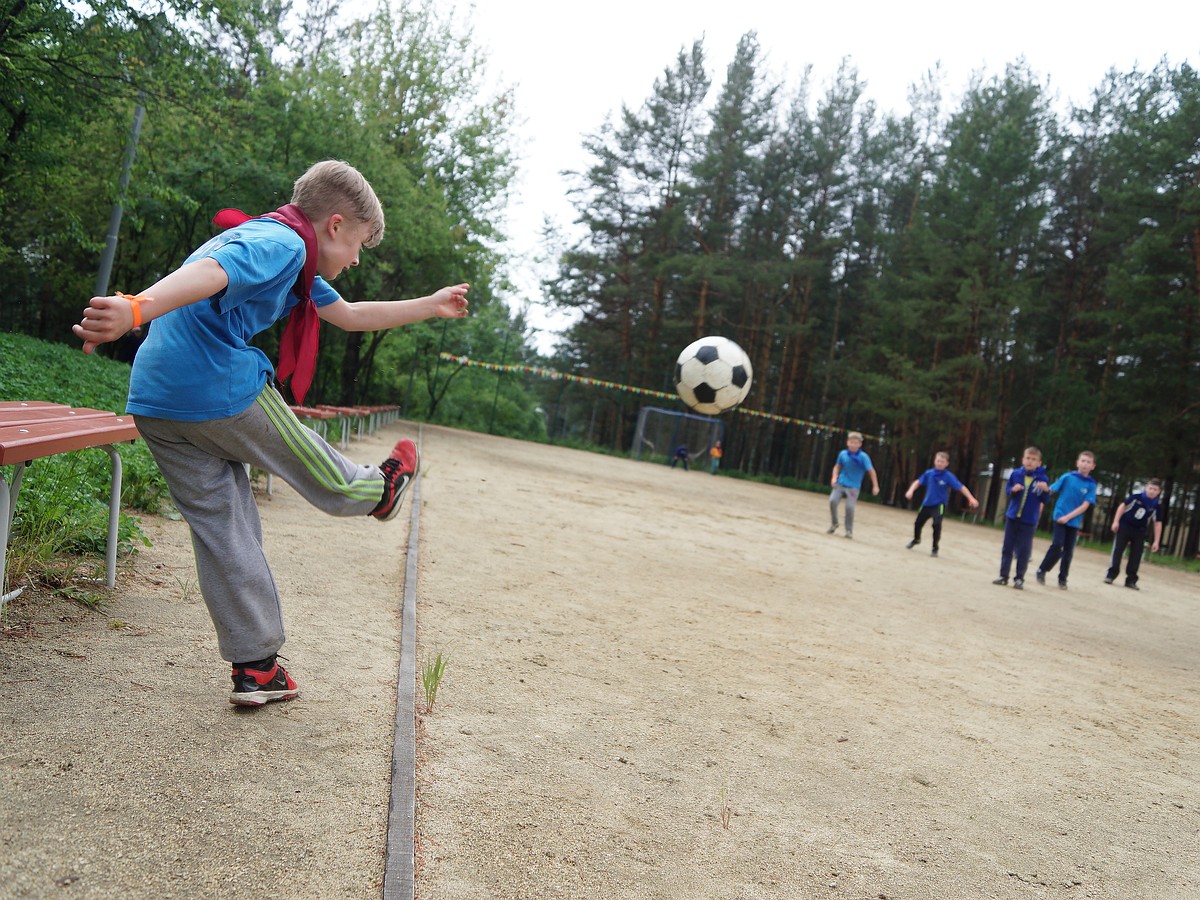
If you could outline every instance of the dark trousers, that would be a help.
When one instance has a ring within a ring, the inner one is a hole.
[[[1074,549],[1079,530],[1074,527],[1055,522],[1053,529],[1052,542],[1045,555],[1038,569],[1043,573],[1047,573],[1061,560],[1061,566],[1059,571],[1058,580],[1060,584],[1066,584]]]
[[[1125,585],[1129,586],[1136,584],[1146,536],[1146,529],[1132,529],[1121,525],[1114,539],[1110,565],[1106,577],[1111,580],[1115,580],[1120,573],[1121,559],[1127,545],[1129,549],[1129,557],[1126,569]]]
[[[925,522],[932,519],[932,550],[938,551],[942,528],[944,506],[940,504],[935,506],[922,506],[918,513],[914,525],[914,542],[919,543]]]
[[[1001,560],[1000,577],[1008,578],[1014,555],[1016,560],[1015,578],[1024,580],[1032,550],[1032,543],[1037,523],[1028,523],[1006,518]]]

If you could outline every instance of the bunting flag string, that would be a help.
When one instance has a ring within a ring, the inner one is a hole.
[[[642,396],[682,402],[676,393],[651,390],[563,372],[550,368],[517,364],[497,364],[455,355],[447,352],[441,352],[440,359],[455,362],[461,366],[478,368],[497,373],[517,373],[533,375],[549,379],[577,383],[585,386],[602,388]],[[780,423],[799,425],[809,429],[840,433],[845,429],[807,420],[754,410],[742,407],[738,407],[730,412]],[[863,435],[866,439],[879,440],[875,435]]]

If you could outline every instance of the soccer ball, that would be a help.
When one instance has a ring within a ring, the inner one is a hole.
[[[695,341],[683,350],[676,363],[674,379],[677,392],[687,406],[702,415],[715,415],[734,408],[745,399],[751,387],[752,371],[750,360],[740,346],[725,337],[709,336]]]

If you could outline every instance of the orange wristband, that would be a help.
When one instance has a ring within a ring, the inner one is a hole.
[[[133,328],[137,328],[141,326],[143,319],[141,308],[141,304],[152,299],[141,295],[131,295],[116,291],[116,295],[129,301],[131,308],[133,319]]]

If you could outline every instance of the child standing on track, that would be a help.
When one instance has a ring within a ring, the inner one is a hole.
[[[1016,569],[1013,587],[1018,590],[1023,589],[1025,576],[1032,549],[1032,542],[1048,486],[1048,476],[1042,464],[1042,453],[1036,446],[1024,449],[1022,466],[1014,469],[1008,479],[1006,489],[1008,500],[999,577],[992,582],[997,585],[1007,585],[1014,556],[1016,560]]]
[[[949,454],[940,450],[935,456],[933,468],[926,471],[911,484],[905,495],[906,499],[912,499],[918,487],[924,485],[925,492],[921,507],[914,523],[913,539],[906,545],[909,550],[921,543],[921,535],[925,522],[932,518],[932,540],[931,557],[938,557],[943,517],[951,489],[961,492],[972,509],[978,508],[978,501],[953,473],[948,470]]]
[[[1141,493],[1130,494],[1116,510],[1112,527],[1115,536],[1109,569],[1104,580],[1106,584],[1112,584],[1120,573],[1121,559],[1127,545],[1130,553],[1126,570],[1125,587],[1138,590],[1138,573],[1148,528],[1153,527],[1153,539],[1150,552],[1159,552],[1163,523],[1160,509],[1159,496],[1161,492],[1161,480],[1151,477]]]
[[[256,219],[234,210],[223,210],[214,221],[228,229],[202,245],[182,265],[137,296],[93,297],[75,331],[86,353],[153,319],[155,325],[133,361],[128,406],[169,487],[173,501],[190,526],[200,588],[216,630],[221,656],[233,665],[231,703],[250,707],[298,696],[297,684],[276,660],[285,639],[280,598],[263,550],[261,526],[245,463],[282,477],[314,506],[331,515],[393,519],[419,466],[416,445],[402,439],[382,465],[361,465],[348,460],[313,431],[301,425],[270,382],[275,374],[267,357],[248,342],[284,316],[291,316],[281,342],[279,379],[289,376],[298,402],[302,402],[315,368],[318,318],[347,331],[381,330],[434,317],[461,318],[467,314],[466,283],[411,300],[348,303],[327,283],[358,263],[362,248],[377,246],[384,232],[384,214],[375,193],[363,176],[346,163],[329,160],[314,165],[295,182],[292,203]]]
[[[1083,523],[1083,515],[1097,500],[1097,484],[1090,474],[1095,466],[1094,454],[1085,450],[1078,455],[1076,471],[1066,473],[1058,478],[1050,487],[1050,492],[1058,495],[1054,510],[1054,522],[1052,542],[1036,572],[1036,578],[1039,584],[1044,584],[1046,574],[1061,560],[1058,578],[1059,589],[1066,590],[1070,566],[1078,533]]]
[[[864,475],[869,474],[873,487],[873,495],[879,495],[879,486],[876,472],[868,454],[861,450],[864,435],[856,431],[848,433],[846,448],[840,452],[832,472],[830,506],[831,524],[826,533],[833,534],[839,526],[838,507],[841,500],[845,498],[845,538],[853,538],[855,508]]]

